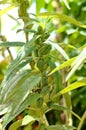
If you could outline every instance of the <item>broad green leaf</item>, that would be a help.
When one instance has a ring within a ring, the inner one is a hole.
[[[67,60],[69,59],[69,57],[65,51],[56,43],[52,41],[50,43],[52,46],[53,47],[59,51],[63,57]]]
[[[1,93],[2,98],[2,102],[10,102],[10,100],[13,102],[18,103],[15,109],[22,103],[29,94],[33,88],[34,87],[40,82],[41,78],[41,74],[38,72],[27,70],[28,71],[25,71],[16,75],[9,80],[6,85],[2,88]]]
[[[4,14],[10,10],[16,7],[14,6],[10,6],[2,10],[0,10],[0,16]]]
[[[70,7],[67,1],[68,0],[62,0],[68,9],[70,9]]]
[[[3,128],[5,128],[7,124],[11,121],[24,110],[26,109],[24,108],[26,108],[30,105],[31,105],[37,101],[37,100],[40,96],[40,94],[38,93],[32,93],[34,94],[30,94],[26,99],[15,112],[15,114],[11,109],[11,111],[7,113],[4,117]],[[13,107],[15,107],[13,106],[12,106],[10,103],[9,107]],[[16,107],[16,104],[15,106]]]
[[[77,57],[75,61],[73,62],[71,71],[69,73],[66,78],[66,81],[70,78],[79,67],[82,63],[83,65],[83,63],[86,58],[86,46]]]
[[[58,19],[63,20],[71,23],[80,27],[85,28],[86,28],[86,25],[84,25],[80,22],[75,19],[68,16],[64,14],[58,13],[53,13],[45,12],[43,13],[39,13],[38,16],[43,18],[48,17],[52,17],[52,18],[56,19],[60,18]]]
[[[23,118],[22,123],[22,125],[26,125],[33,121],[37,120],[38,119],[34,117],[29,115],[27,115]]]
[[[14,69],[15,71],[18,65],[19,67],[19,65],[22,60],[24,60],[24,58],[29,57],[29,56],[31,53],[36,47],[33,43],[34,43],[34,41],[39,37],[35,36],[37,37],[33,37],[29,42],[24,45],[18,53],[17,57],[11,64],[8,68],[6,72],[6,74],[5,78],[3,82],[7,82],[5,81],[7,80],[11,77],[14,72]],[[15,73],[16,75],[16,72]]]
[[[16,130],[21,126],[22,122],[22,120],[18,120],[13,123],[12,124],[9,128],[9,130]]]
[[[80,87],[86,86],[86,78],[83,79],[79,81],[77,81],[71,84],[62,90],[53,97],[54,98],[55,98],[60,95],[63,94],[64,94],[72,90],[76,89]]]
[[[2,42],[4,43],[0,43],[0,47],[13,47],[22,46],[26,43],[22,42],[4,42],[6,43]]]
[[[65,61],[65,62],[54,69],[48,74],[48,76],[54,73],[59,70],[69,66],[71,66],[71,64],[75,61],[76,57],[74,57],[72,58],[67,61]]]

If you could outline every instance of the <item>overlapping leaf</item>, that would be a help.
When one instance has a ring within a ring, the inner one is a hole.
[[[58,19],[63,20],[71,23],[80,27],[85,28],[86,28],[86,25],[84,25],[80,22],[75,19],[68,16],[64,14],[58,13],[53,13],[46,12],[42,13],[39,13],[38,16],[41,17],[45,18],[46,17],[51,17],[55,19],[56,19],[60,18]]]
[[[54,98],[55,98],[60,95],[63,94],[64,94],[72,90],[76,89],[80,87],[86,86],[86,78],[83,79],[78,81],[77,81],[71,84],[62,90],[53,97]]]
[[[54,73],[59,70],[69,66],[71,66],[71,65],[74,61],[76,58],[75,56],[74,58],[72,58],[67,61],[66,61],[62,64],[53,69],[48,75],[48,76]]]
[[[4,122],[4,127],[18,114],[26,108],[26,106],[30,105],[31,102],[32,104],[34,99],[36,101],[39,96],[37,93],[35,99],[28,98],[31,94],[32,89],[40,82],[41,78],[41,74],[39,72],[35,71],[26,71],[24,72],[23,72],[17,75],[14,75],[16,76],[12,78],[12,82],[11,79],[8,84],[3,88],[2,87],[1,96],[1,104],[7,104],[9,109],[9,111],[6,116],[8,117],[4,119],[7,119]],[[33,101],[30,101],[31,100]]]

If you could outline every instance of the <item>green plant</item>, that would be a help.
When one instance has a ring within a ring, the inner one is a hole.
[[[82,127],[81,125],[74,127],[72,121],[73,121],[72,116],[73,115],[83,124],[85,118],[80,118],[77,114],[72,111],[72,106],[71,97],[74,95],[69,91],[76,89],[80,89],[80,87],[86,86],[86,77],[81,75],[76,77],[75,71],[77,73],[79,67],[84,66],[86,57],[86,46],[80,46],[76,52],[77,54],[73,56],[71,53],[69,56],[69,51],[68,46],[64,48],[64,44],[57,44],[56,39],[52,41],[49,37],[55,29],[56,26],[53,22],[53,18],[57,20],[58,19],[66,21],[71,23],[81,28],[86,28],[86,26],[74,19],[66,15],[58,13],[38,13],[41,8],[39,4],[37,11],[37,15],[29,14],[26,10],[31,6],[28,0],[22,1],[24,0],[13,0],[15,6],[18,6],[18,12],[19,18],[23,20],[24,25],[24,29],[20,29],[16,32],[24,31],[26,42],[8,42],[2,39],[2,43],[0,43],[0,46],[5,48],[9,50],[9,47],[15,46],[16,47],[20,47],[20,49],[15,60],[13,60],[10,54],[11,60],[11,64],[9,65],[3,80],[1,84],[0,90],[0,115],[4,114],[3,118],[3,129],[14,130],[20,130],[18,129],[25,130],[57,130],[55,129],[64,130],[73,130]],[[6,10],[2,10],[0,13],[2,15]],[[69,8],[68,2],[64,2],[67,6]],[[72,44],[70,47],[76,50]],[[43,1],[43,4],[47,4],[47,3]],[[8,10],[11,8],[10,7],[6,9]],[[32,15],[35,18],[31,18]],[[60,27],[57,31],[60,31]],[[56,66],[58,62],[59,66]],[[32,35],[32,38],[29,37]]]

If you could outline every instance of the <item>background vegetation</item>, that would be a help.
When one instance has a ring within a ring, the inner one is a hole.
[[[0,62],[0,129],[3,130],[58,130],[75,130],[73,129],[81,130],[85,130],[86,126],[86,63],[86,16],[86,1],[76,0],[39,0],[1,0],[0,3],[0,54],[3,59]],[[8,29],[6,18],[10,19],[9,20],[9,24],[12,24],[12,28]],[[15,12],[9,12],[13,10]]]

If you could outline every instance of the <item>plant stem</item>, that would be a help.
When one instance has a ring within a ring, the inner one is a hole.
[[[83,124],[85,119],[86,119],[86,110],[83,115],[79,124],[77,130],[81,130]]]

